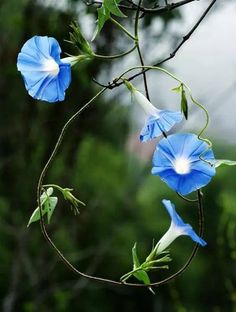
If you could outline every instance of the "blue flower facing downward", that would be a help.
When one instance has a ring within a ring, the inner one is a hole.
[[[167,110],[160,110],[153,106],[149,100],[130,83],[126,82],[127,86],[132,93],[133,99],[142,107],[144,111],[147,115],[147,121],[140,134],[140,141],[145,142],[155,138],[163,134],[163,132],[167,132],[177,123],[181,122],[183,116],[181,112],[175,112]]]
[[[204,246],[207,244],[203,239],[198,236],[192,228],[191,225],[185,223],[182,219],[177,213],[175,209],[175,207],[171,202],[170,200],[163,199],[162,202],[167,210],[171,218],[171,224],[168,230],[163,236],[157,244],[156,254],[158,255],[159,254],[163,251],[178,237],[182,235],[186,235],[188,236],[194,241],[202,246]]]
[[[183,118],[182,113],[178,112],[175,112],[167,110],[160,110],[156,109],[156,114],[149,117],[148,117],[147,121],[140,134],[140,140],[141,142],[145,142],[155,138],[163,134],[163,132],[167,132],[177,123],[181,122],[182,118]]]
[[[215,174],[215,165],[214,167],[215,160],[214,155],[211,149],[208,149],[208,144],[199,139],[195,134],[188,133],[186,134],[175,134],[162,139],[157,146],[153,156],[153,162],[152,175],[159,175],[162,180],[171,188],[180,194],[185,195],[197,190],[209,183],[211,179]],[[203,152],[203,161],[200,157]]]
[[[175,124],[180,122],[183,117],[181,112],[175,112],[167,110],[160,110],[153,106],[149,100],[141,93],[133,87],[131,90],[134,99],[144,110],[148,117],[147,121],[140,134],[140,141],[145,142],[155,138],[170,130]]]
[[[60,58],[61,49],[57,40],[51,37],[43,36],[34,36],[25,43],[22,48],[20,53],[18,55],[17,64],[17,68],[21,73],[23,77],[26,89],[31,96],[36,99],[51,102],[63,101],[65,97],[65,91],[69,86],[71,79],[71,69],[70,58],[66,58],[62,61]]]

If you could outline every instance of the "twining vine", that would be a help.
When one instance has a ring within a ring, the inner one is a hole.
[[[43,235],[50,245],[61,259],[74,273],[89,279],[115,285],[123,285],[135,287],[147,287],[152,291],[152,286],[159,286],[174,279],[184,272],[190,264],[197,252],[199,245],[205,246],[206,242],[202,239],[204,217],[202,199],[203,195],[202,188],[209,183],[220,165],[235,165],[236,162],[227,160],[215,160],[211,141],[203,136],[209,122],[209,115],[205,107],[195,99],[189,86],[176,76],[160,66],[174,57],[179,50],[197,29],[217,0],[211,1],[200,17],[172,52],[166,58],[151,65],[145,65],[139,41],[139,23],[145,14],[159,14],[170,11],[190,3],[195,0],[185,0],[174,3],[165,2],[164,6],[156,5],[152,7],[144,7],[142,0],[135,2],[131,0],[112,0],[94,1],[84,1],[84,3],[97,9],[98,18],[93,37],[94,41],[104,28],[107,21],[112,22],[121,32],[132,40],[133,44],[130,49],[119,54],[109,56],[96,54],[76,23],[71,24],[70,42],[78,49],[78,55],[70,55],[66,58],[60,59],[61,49],[56,39],[49,37],[35,36],[27,41],[23,46],[17,60],[17,67],[23,76],[26,89],[33,98],[49,102],[63,101],[65,97],[65,91],[69,86],[71,78],[71,67],[83,61],[89,61],[95,58],[112,61],[113,59],[122,58],[137,51],[140,63],[118,75],[110,82],[106,84],[101,83],[91,78],[96,84],[103,88],[72,116],[63,127],[53,150],[40,175],[37,187],[37,198],[38,206],[31,216],[28,225],[39,220]],[[133,268],[122,276],[119,281],[85,274],[77,269],[61,252],[48,234],[45,223],[45,215],[49,224],[57,203],[57,197],[53,195],[55,191],[59,192],[78,214],[79,206],[85,204],[73,195],[73,188],[64,188],[54,183],[44,183],[44,178],[58,151],[61,146],[65,134],[71,125],[91,104],[95,104],[96,99],[104,93],[125,85],[130,93],[133,101],[141,106],[147,116],[147,121],[140,133],[140,142],[146,142],[160,136],[164,136],[157,145],[153,157],[153,163],[152,174],[159,177],[186,202],[197,203],[199,218],[199,230],[197,235],[190,225],[184,222],[176,211],[173,203],[164,198],[162,202],[170,216],[171,222],[169,229],[163,236],[152,248],[142,264],[138,258],[136,242],[132,250]],[[151,103],[146,72],[152,70],[159,70],[179,83],[173,90],[180,95],[180,111],[159,110]],[[196,243],[191,254],[183,266],[175,273],[162,280],[151,282],[148,273],[150,271],[168,269],[171,258],[168,247],[179,235],[187,235]],[[176,124],[182,122],[183,117],[188,118],[188,112],[189,100],[205,112],[205,122],[197,135],[190,133],[184,133],[168,135],[168,131]],[[135,14],[133,33],[120,22],[130,12]],[[145,94],[144,96],[131,82],[142,74]],[[198,198],[192,199],[185,196],[195,191]],[[138,282],[127,282],[131,278],[135,278]],[[133,70],[135,74],[128,76]]]

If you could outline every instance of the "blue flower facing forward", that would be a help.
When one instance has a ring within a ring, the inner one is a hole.
[[[45,36],[34,36],[25,43],[22,48],[20,53],[18,55],[17,64],[17,68],[21,73],[23,77],[26,89],[31,96],[36,99],[51,102],[63,101],[65,97],[65,91],[69,86],[71,79],[71,69],[70,58],[66,58],[62,61],[60,58],[61,49],[56,39]]]
[[[181,122],[183,116],[181,112],[175,112],[167,110],[160,110],[153,106],[147,98],[141,93],[136,89],[133,86],[131,90],[134,99],[144,110],[148,117],[147,121],[140,134],[140,141],[145,142],[155,138],[163,134],[163,132],[167,132],[177,123]]]
[[[152,175],[159,175],[162,180],[171,188],[180,194],[185,195],[197,190],[209,183],[211,179],[215,174],[215,165],[214,167],[215,160],[214,155],[211,149],[208,149],[208,145],[194,134],[189,133],[187,134],[175,134],[162,139],[157,146],[153,156],[153,162]],[[199,157],[203,154],[203,160]]]
[[[191,225],[185,223],[182,219],[177,213],[175,209],[175,207],[171,202],[170,200],[163,199],[162,202],[167,210],[171,218],[171,224],[168,230],[160,240],[157,244],[156,255],[160,254],[163,251],[178,237],[182,235],[186,235],[188,236],[194,241],[204,247],[207,243],[201,238],[197,235],[191,226]]]

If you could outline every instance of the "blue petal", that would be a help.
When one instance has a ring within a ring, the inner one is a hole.
[[[21,51],[18,56],[17,65],[18,70],[21,71],[27,91],[33,98],[50,102],[62,101],[65,97],[65,91],[69,86],[71,79],[71,65],[60,62],[60,57],[61,49],[56,39],[49,37],[35,36],[28,40],[23,46]],[[58,74],[52,74],[48,71],[45,70],[45,62],[49,60],[54,60],[57,65],[58,63],[59,69]]]
[[[50,55],[57,63],[60,63],[60,58],[61,50],[60,46],[58,42],[55,38],[49,37],[48,39],[49,43],[49,47]]]
[[[168,137],[168,143],[170,147],[171,152],[175,151],[174,152],[176,157],[183,157],[191,160],[192,161],[199,159],[199,155],[200,155],[208,149],[208,144],[202,140],[198,139],[197,135],[190,133],[184,133],[182,134],[172,135]],[[204,158],[210,158],[210,154],[205,153]],[[214,158],[213,152],[209,150],[209,151],[213,157]],[[181,145],[181,148],[178,147]]]
[[[170,200],[163,199],[162,202],[167,210],[167,212],[168,212],[173,223],[178,227],[184,227],[185,225],[185,224],[181,217],[176,213],[175,206]]]
[[[166,110],[160,111],[158,118],[155,116],[150,116],[148,119],[147,123],[143,128],[141,131],[140,136],[140,141],[145,142],[149,140],[153,139],[159,136],[164,132],[166,132],[170,130],[175,124],[180,122],[181,121],[183,117],[181,113],[179,112],[174,112]]]
[[[170,154],[162,152],[164,151],[162,150],[156,149],[153,156],[153,169],[152,167],[153,174],[157,174],[157,173],[170,169],[174,168],[173,167],[173,163],[174,159]]]
[[[169,131],[175,124],[181,122],[183,117],[182,113],[180,112],[173,112],[168,110],[164,110],[160,112],[160,117],[162,124],[162,128],[163,128],[165,132]]]
[[[156,149],[154,155],[156,154],[156,157],[153,158],[153,162],[155,162],[155,158],[160,156],[156,153],[159,150],[165,155],[173,161],[175,160],[176,156],[178,153],[179,148],[179,144],[176,144],[175,140],[171,140],[171,137],[174,135],[171,135],[167,137],[169,138],[163,138],[156,147]],[[180,135],[182,134],[177,134]],[[178,141],[178,138],[177,139]]]
[[[153,166],[156,167],[162,167],[169,166],[173,167],[173,164],[175,160],[175,152],[170,144],[168,139],[164,138],[157,144],[157,145],[153,155]]]
[[[200,159],[199,156],[205,151],[208,146],[206,143],[199,140],[197,136],[193,134],[175,134],[162,139],[157,146],[153,156],[153,163],[152,174],[157,175],[171,188],[177,192],[181,193],[183,196],[199,189],[209,183],[211,179],[215,174],[215,167]],[[180,174],[175,171],[174,165],[175,161],[179,157],[184,157],[189,161],[190,167],[190,172],[185,174]],[[213,151],[210,149],[203,155],[203,159],[214,164],[215,161]]]
[[[24,80],[25,80],[26,88],[31,96],[36,99],[43,99],[44,90],[56,79],[52,77],[44,74],[38,75],[38,78],[39,80],[34,81],[35,77],[35,75],[31,75],[33,76],[23,74]]]
[[[189,235],[187,236],[191,237],[192,240],[204,247],[205,246],[207,245],[206,241],[204,240],[196,234],[196,233],[188,223],[185,229],[185,235]]]
[[[65,90],[69,87],[71,80],[71,65],[67,63],[61,63],[59,66],[60,70],[59,72],[58,79],[61,89]]]
[[[49,102],[63,101],[65,97],[65,91],[69,85],[71,80],[71,76],[70,65],[68,64],[63,64],[58,67],[60,67],[60,71],[57,77],[45,76],[41,79],[35,84],[34,85],[32,84],[28,89],[30,95],[34,98],[39,100],[43,100]],[[68,69],[69,66],[69,71]]]
[[[44,61],[51,58],[51,57],[58,63],[59,63],[61,50],[59,44],[56,39],[50,37],[44,36],[35,36],[30,39],[24,44],[18,57],[18,61],[22,61],[21,58],[23,58],[26,63],[31,62],[35,63],[37,65],[42,65]],[[18,70],[23,70],[21,62],[19,62],[18,66]]]
[[[196,191],[202,187],[209,183],[212,177],[202,172],[194,171],[193,169],[190,174],[179,176],[178,177],[178,184],[174,187],[172,188],[174,189],[178,192],[183,195],[186,195],[194,191]]]
[[[24,52],[20,52],[18,55],[17,64],[17,69],[22,72],[41,71],[43,64],[43,63],[45,59],[41,57],[43,56],[38,55],[37,52],[33,56],[25,53]],[[38,56],[37,58],[37,54]]]
[[[160,117],[156,118],[152,116],[150,118],[149,116],[147,123],[142,129],[140,135],[140,140],[141,142],[145,142],[157,137],[161,135],[162,133],[162,129],[160,123]]]
[[[208,161],[213,164],[212,165],[212,166],[208,163],[202,160],[199,160],[199,157],[197,161],[193,162],[191,162],[191,167],[193,171],[204,172],[204,174],[205,174],[211,177],[215,175],[216,170],[215,169],[214,162],[215,164],[215,159],[213,158],[214,156],[209,154],[211,157],[204,156],[203,159]]]
[[[209,183],[212,177],[202,172],[195,171],[193,170],[190,174],[182,175],[177,174],[174,169],[168,169],[164,170],[163,168],[154,167],[152,170],[152,174],[155,175],[159,175],[162,181],[164,181],[170,188],[183,195],[186,195],[194,191],[196,191],[202,187]]]
[[[152,173],[155,175],[159,175],[162,181],[166,183],[170,188],[183,195],[185,195],[191,192],[192,192],[192,184],[188,183],[186,183],[186,181],[185,177],[181,176],[180,176],[172,169],[170,169],[164,170],[156,174],[154,174],[154,170],[153,168]],[[195,184],[194,186],[194,191],[195,189]]]
[[[194,241],[203,246],[204,246],[207,244],[203,239],[198,236],[192,228],[191,225],[184,223],[184,222],[180,216],[176,212],[174,204],[172,204],[170,200],[163,199],[162,202],[167,210],[171,218],[171,220],[174,224],[176,227],[181,228],[182,234],[182,235],[186,235],[188,236]]]
[[[59,63],[60,59],[61,48],[60,47],[58,42],[55,38],[44,36],[34,36],[32,42],[29,47],[38,51],[38,53],[42,55],[42,57],[47,58],[53,57],[54,60]],[[30,38],[29,42],[31,40]]]

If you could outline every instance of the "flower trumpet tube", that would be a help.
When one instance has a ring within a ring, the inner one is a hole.
[[[155,252],[156,256],[157,255],[161,253],[178,237],[182,235],[186,235],[190,237],[193,241],[201,245],[201,246],[205,246],[207,243],[201,238],[197,235],[191,226],[191,225],[185,223],[180,216],[176,212],[174,204],[172,204],[170,200],[168,200],[164,199],[162,202],[170,216],[171,220],[171,224],[168,230],[167,231],[159,241],[156,245]]]

